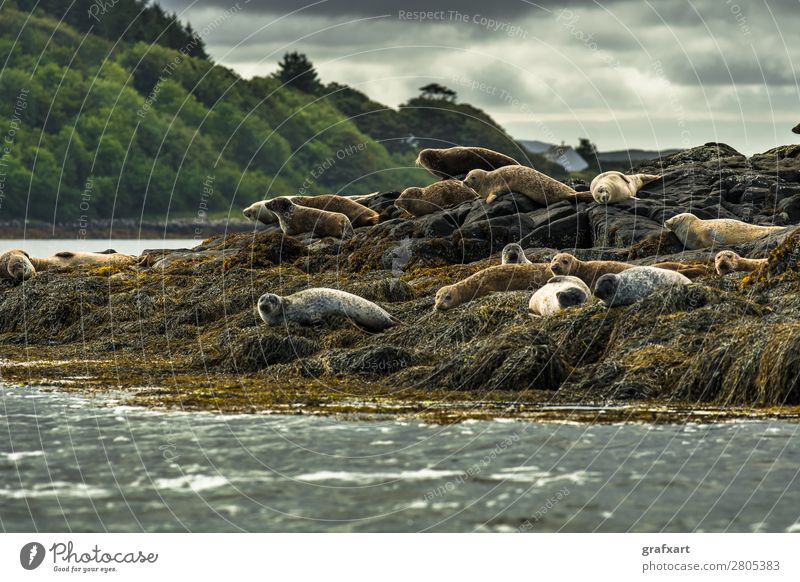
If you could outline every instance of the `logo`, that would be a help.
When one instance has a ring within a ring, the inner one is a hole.
[[[40,566],[45,557],[45,549],[43,545],[37,542],[30,542],[23,546],[20,552],[20,562],[23,568],[27,570],[33,570]]]

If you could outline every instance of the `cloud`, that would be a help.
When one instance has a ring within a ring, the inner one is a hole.
[[[205,38],[209,51],[219,63],[234,67],[245,77],[270,74],[285,51],[306,52],[317,67],[322,80],[352,84],[377,101],[395,106],[417,94],[418,86],[434,80],[458,90],[460,100],[480,106],[519,138],[537,138],[547,133],[571,143],[584,134],[609,147],[628,145],[673,147],[689,134],[697,144],[722,136],[754,151],[774,146],[792,119],[798,117],[798,75],[792,63],[800,62],[800,45],[791,41],[800,24],[797,0],[769,0],[758,6],[738,0],[694,0],[684,3],[654,1],[564,2],[413,0],[405,2],[326,1],[284,17],[304,5],[286,0],[239,0],[239,11]],[[229,0],[169,0],[164,4],[198,29],[235,5]],[[400,18],[399,11],[412,12],[426,9],[449,13],[443,18],[420,21]]]

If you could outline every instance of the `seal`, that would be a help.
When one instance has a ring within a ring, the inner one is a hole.
[[[36,270],[30,259],[29,255],[23,249],[11,249],[0,254],[0,278],[16,282],[20,282],[31,278],[36,274]]]
[[[600,299],[609,306],[629,305],[648,296],[658,289],[666,287],[690,284],[691,280],[675,271],[648,266],[636,266],[616,274],[605,274],[599,278],[594,290],[594,295]]]
[[[352,224],[345,214],[301,206],[294,203],[291,199],[284,197],[278,197],[264,202],[265,207],[277,215],[282,231],[287,235],[296,235],[306,233],[319,237],[329,236],[343,239],[352,236],[353,232]]]
[[[578,278],[591,288],[593,287],[599,278],[606,274],[616,274],[633,267],[633,265],[617,261],[581,261],[574,256],[568,253],[558,253],[551,260],[550,268],[555,275],[568,276],[573,276]]]
[[[495,198],[501,194],[509,192],[517,192],[542,205],[547,205],[564,200],[579,202],[592,202],[593,198],[590,192],[577,192],[568,186],[532,168],[516,165],[518,166],[506,166],[493,171],[478,169],[470,171],[463,183],[477,192],[487,203],[491,203]]]
[[[463,203],[479,199],[478,194],[473,190],[465,186],[460,181],[447,179],[437,182],[424,188],[412,187],[405,189],[394,203],[396,207],[414,216],[422,216],[445,209],[456,207]]]
[[[529,311],[534,314],[542,316],[548,316],[553,315],[566,308],[583,304],[592,296],[589,288],[581,279],[571,276],[557,276],[552,278],[532,295],[529,301]]]
[[[285,297],[270,293],[263,294],[258,300],[257,309],[260,317],[268,325],[273,326],[288,322],[294,322],[306,326],[321,323],[326,317],[337,315],[346,317],[353,323],[364,330],[375,333],[382,331],[402,323],[398,319],[376,304],[359,296],[344,291],[327,288],[310,288]]]
[[[627,175],[617,171],[609,171],[600,174],[593,179],[590,185],[590,190],[595,201],[602,204],[612,204],[631,199],[636,199],[637,192],[646,184],[662,178],[658,175],[641,174]]]
[[[473,169],[493,170],[506,166],[519,164],[516,160],[504,154],[482,147],[472,147],[457,146],[443,149],[426,148],[420,151],[416,160],[416,164],[423,167],[436,176],[442,179],[460,178],[465,176]]]
[[[517,243],[510,243],[503,248],[501,258],[501,264],[533,264],[526,256],[522,247]]]
[[[344,214],[350,220],[353,227],[372,226],[378,223],[380,217],[379,213],[356,201],[344,196],[328,194],[313,196],[298,196],[284,197],[289,199],[296,205]],[[243,210],[244,216],[251,220],[258,221],[268,225],[279,224],[277,215],[266,207],[267,200],[254,203]]]
[[[277,215],[266,207],[266,200],[262,200],[249,206],[242,211],[244,216],[250,220],[260,222],[268,226],[279,225],[279,221]]]
[[[783,231],[788,227],[776,226],[772,227],[755,225],[732,219],[717,219],[703,220],[690,213],[681,213],[665,221],[664,226],[673,232],[684,245],[686,249],[694,250],[716,246],[743,244],[758,239],[771,233]]]
[[[545,284],[552,276],[549,266],[545,264],[508,264],[492,266],[482,270],[454,284],[442,287],[436,293],[434,309],[440,311],[449,310],[471,300],[496,292],[528,290],[536,290]]]
[[[757,270],[768,263],[768,259],[753,259],[745,258],[730,250],[725,250],[717,253],[715,257],[715,266],[716,272],[720,275],[725,275],[734,272],[751,272]]]
[[[591,288],[595,285],[598,279],[605,274],[615,274],[638,266],[632,264],[616,261],[582,261],[568,253],[558,253],[551,261],[551,269],[555,275],[570,275],[578,277]],[[707,265],[698,263],[683,263],[674,261],[658,262],[651,267],[675,271],[680,273],[691,279],[710,274],[710,270]]]
[[[39,258],[31,257],[29,259],[36,271],[57,270],[55,269],[64,270],[84,266],[112,266],[123,267],[136,265],[140,259],[135,256],[119,253],[110,249],[102,252],[95,252],[65,251],[59,252],[49,257]]]

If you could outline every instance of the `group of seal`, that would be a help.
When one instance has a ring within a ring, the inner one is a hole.
[[[79,252],[63,251],[49,257],[40,258],[32,257],[22,249],[10,249],[0,253],[0,278],[17,282],[28,280],[39,272],[51,270],[68,270],[83,266],[113,266],[122,267],[135,265],[138,259],[131,255],[124,254],[111,250],[98,253],[94,252]]]

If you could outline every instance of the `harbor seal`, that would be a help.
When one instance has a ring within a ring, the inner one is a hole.
[[[716,246],[733,245],[747,243],[772,233],[784,231],[787,227],[776,226],[772,227],[755,225],[732,219],[717,219],[703,220],[690,213],[681,213],[665,221],[664,226],[673,232],[684,245],[686,249],[693,250]]]
[[[751,272],[757,270],[768,263],[768,259],[751,259],[743,257],[732,251],[728,250],[724,250],[716,254],[715,259],[715,266],[716,272],[720,275],[725,275],[734,272]]]
[[[477,192],[489,204],[500,194],[511,192],[521,193],[541,205],[546,205],[564,200],[580,202],[592,202],[593,198],[590,192],[577,192],[568,186],[532,168],[516,165],[518,166],[506,166],[493,171],[478,169],[470,171],[463,183]]]
[[[442,180],[424,188],[412,187],[405,189],[394,203],[396,207],[414,216],[422,216],[445,209],[456,207],[463,203],[479,199],[478,194],[473,190],[465,186],[459,180]]]
[[[617,261],[581,261],[574,256],[568,253],[557,253],[551,261],[550,268],[555,275],[566,276],[573,276],[578,278],[592,289],[599,278],[606,274],[616,274],[633,267],[633,265]]]
[[[16,282],[20,282],[31,278],[36,274],[36,270],[30,259],[29,255],[21,249],[11,249],[0,254],[0,278],[6,279]]]
[[[581,279],[571,276],[557,276],[552,278],[532,295],[529,301],[529,311],[534,314],[542,316],[548,316],[553,315],[566,308],[583,304],[592,296],[589,288]]]
[[[30,257],[30,261],[37,272],[56,269],[63,270],[84,266],[114,266],[119,267],[134,266],[139,261],[138,257],[117,252],[110,249],[102,252],[61,251],[49,257],[40,258]]]
[[[344,291],[327,288],[310,288],[285,297],[270,293],[263,294],[258,300],[257,309],[260,317],[268,325],[273,326],[292,321],[304,325],[313,325],[322,322],[326,317],[336,315],[343,316],[359,327],[367,331],[377,333],[402,323],[398,319],[373,302],[356,295]]]
[[[297,205],[290,198],[278,197],[264,202],[266,208],[276,214],[283,232],[287,235],[296,235],[306,233],[319,237],[329,236],[344,239],[353,235],[352,225],[347,216],[341,213],[333,212]]]
[[[325,194],[314,196],[294,196],[286,197],[296,205],[344,214],[350,220],[353,227],[372,226],[378,223],[380,217],[379,213],[358,202],[347,197],[330,194]],[[249,219],[262,222],[267,225],[278,224],[278,216],[265,206],[268,201],[264,200],[253,204],[243,210],[243,214]]]
[[[536,290],[545,284],[552,276],[549,266],[545,264],[508,264],[492,266],[482,270],[454,284],[442,287],[436,293],[434,309],[440,311],[449,310],[471,300],[496,292],[528,290]]]
[[[594,290],[594,295],[610,307],[622,305],[629,305],[648,296],[658,289],[665,287],[690,284],[691,280],[675,271],[648,266],[637,266],[623,271],[617,274],[605,274],[599,278]]]
[[[503,248],[501,258],[501,264],[534,264],[526,256],[522,247],[517,243],[510,243]]]
[[[617,171],[608,171],[600,174],[593,179],[590,185],[590,190],[595,201],[602,204],[612,204],[631,199],[636,199],[637,192],[646,184],[662,178],[658,175],[641,174],[627,175]]]
[[[551,261],[551,269],[555,275],[570,275],[578,277],[591,288],[595,285],[598,279],[605,274],[615,274],[638,266],[632,264],[616,261],[582,261],[568,253],[558,253]],[[697,263],[689,264],[674,261],[658,262],[651,267],[675,271],[691,279],[711,273],[708,265]]]
[[[266,200],[262,200],[249,206],[242,211],[244,216],[250,220],[260,222],[268,226],[279,225],[279,221],[277,215],[266,207]]]
[[[420,151],[416,160],[416,164],[423,167],[436,176],[442,179],[460,178],[466,175],[473,169],[481,169],[489,171],[506,166],[519,164],[516,160],[504,154],[483,147],[472,147],[456,146],[442,149],[427,148]]]

